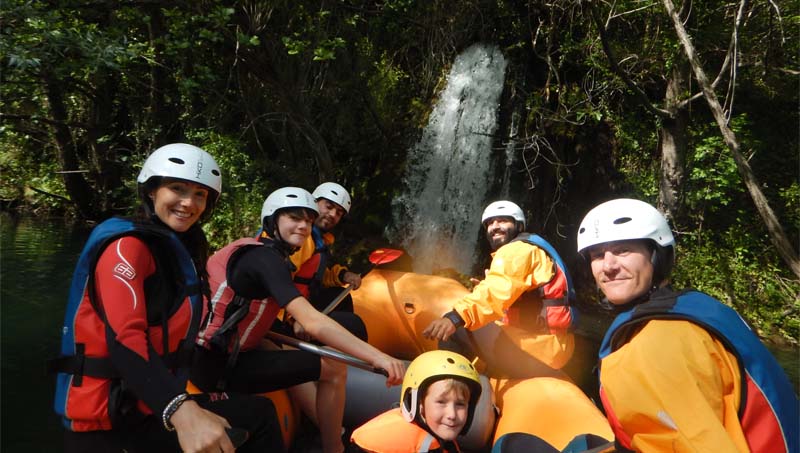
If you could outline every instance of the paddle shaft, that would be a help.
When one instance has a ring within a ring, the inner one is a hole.
[[[351,291],[353,287],[353,284],[348,284],[340,293],[335,299],[331,301],[331,303],[322,310],[322,314],[328,315],[336,308]]]
[[[388,372],[381,368],[375,367],[368,363],[344,353],[328,348],[319,346],[288,336],[272,331],[268,331],[266,337],[278,342],[290,345],[302,350],[339,361],[355,367],[386,376],[388,376]]]
[[[249,432],[242,428],[238,428],[234,427],[232,428],[226,428],[226,432],[234,447],[234,448],[238,448],[244,444],[249,438]]]

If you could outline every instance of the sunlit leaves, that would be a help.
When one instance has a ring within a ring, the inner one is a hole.
[[[294,36],[286,36],[282,37],[282,41],[286,49],[288,55],[298,55],[304,52],[310,45],[310,41],[301,39],[299,34],[295,34]]]
[[[345,43],[345,39],[338,37],[330,39],[326,39],[321,42],[318,47],[314,49],[314,61],[322,61],[335,59],[335,53],[337,49],[344,47]]]
[[[731,154],[724,143],[721,136],[716,133],[716,125],[709,124],[703,128],[699,128],[700,135],[688,162],[690,169],[687,194],[687,205],[698,208],[725,209],[745,192],[735,163]],[[733,119],[731,126],[745,143],[754,149],[758,149],[758,142],[751,138],[747,132],[749,125],[746,115],[740,115]]]

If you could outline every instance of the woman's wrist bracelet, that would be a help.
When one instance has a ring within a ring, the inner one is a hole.
[[[175,431],[175,428],[170,421],[172,416],[187,399],[189,399],[189,395],[186,393],[182,393],[173,398],[167,405],[164,410],[162,414],[162,421],[164,426],[167,431]]]

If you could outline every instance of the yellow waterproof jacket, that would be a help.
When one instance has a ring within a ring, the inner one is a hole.
[[[290,260],[294,265],[296,269],[293,274],[297,273],[307,261],[312,258],[316,250],[315,244],[312,235],[309,235],[301,248],[290,256]],[[348,271],[347,267],[335,263],[326,269],[323,276],[322,285],[324,287],[345,286],[346,283],[340,280],[340,274],[344,271]],[[327,232],[322,235],[325,246],[329,247],[334,243],[335,239],[332,233]]]
[[[532,300],[541,302],[541,296],[537,290],[555,277],[556,269],[555,263],[544,250],[525,241],[513,241],[501,247],[492,254],[493,258],[485,278],[472,291],[454,304],[453,310],[458,313],[465,322],[465,329],[475,330],[492,322],[501,323],[509,307],[523,299],[527,305]],[[519,348],[554,368],[561,368],[570,358],[574,349],[574,336],[566,330],[553,333],[538,321],[535,316],[531,316],[528,323],[521,326],[502,325],[504,332]]]
[[[632,433],[631,446],[635,451],[650,452],[658,451],[681,452],[750,452],[738,416],[741,392],[739,368],[736,358],[723,345],[700,326],[684,320],[650,320],[625,344],[602,360],[600,378],[602,398],[612,424],[618,423],[625,433]]]

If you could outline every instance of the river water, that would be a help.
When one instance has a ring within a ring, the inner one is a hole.
[[[0,443],[4,452],[60,451],[62,431],[52,408],[55,377],[46,375],[45,360],[57,354],[60,340],[59,329],[63,321],[65,302],[73,269],[83,243],[88,236],[88,230],[65,227],[63,220],[29,219],[17,219],[4,215],[0,219],[0,326],[2,374],[0,393],[2,408]]]
[[[62,427],[52,408],[55,377],[46,375],[45,360],[57,354],[59,347],[59,333],[72,273],[82,246],[89,233],[89,228],[65,226],[61,219],[16,218],[0,214],[0,355],[2,370],[0,383],[0,450],[7,452],[60,451]],[[797,349],[772,349],[797,387],[800,376],[800,354]]]

